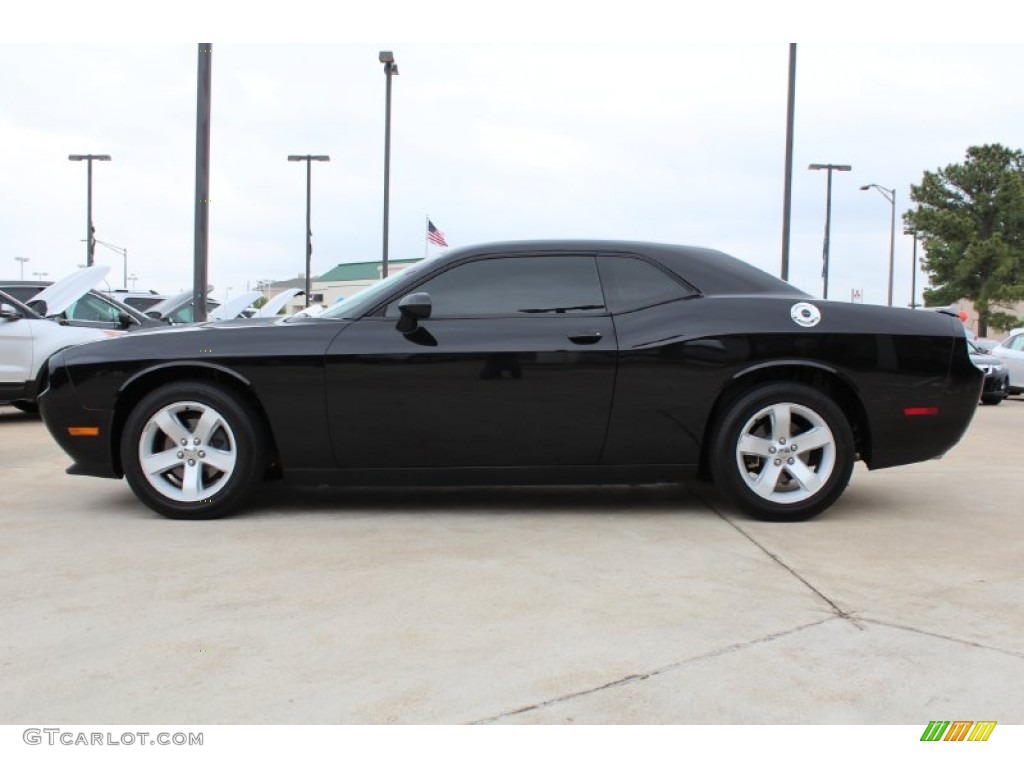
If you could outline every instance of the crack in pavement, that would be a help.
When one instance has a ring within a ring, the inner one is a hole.
[[[746,530],[734,520],[727,516],[703,495],[693,491],[694,496],[729,525],[742,535],[769,558],[792,575],[822,600],[829,605],[836,617],[846,620],[859,630],[865,630],[863,623],[870,623],[881,626],[907,631],[1020,658],[1024,658],[1024,653],[995,647],[972,641],[945,635],[939,633],[877,619],[866,618],[862,615],[844,610],[831,598],[757,540]]]
[[[822,619],[751,640],[733,644],[684,659],[647,672],[628,675],[598,686],[562,695],[545,701],[470,722],[470,725],[490,724],[504,718],[544,708],[609,689],[647,680],[670,671],[678,669],[693,662],[714,658],[765,643],[834,621],[837,617],[831,616]]]
[[[693,495],[726,523],[739,533],[774,562],[803,584],[820,599],[828,605],[836,617],[846,620],[859,630],[864,629],[853,614],[840,607],[837,602],[827,595],[789,565],[781,557],[770,550],[736,522],[721,511],[709,500],[702,494],[691,488]]]
[[[861,616],[859,620],[870,624],[919,634],[984,650],[1024,659],[1024,653],[1008,649],[991,646],[975,641],[950,636],[927,630],[877,619],[868,618]]]

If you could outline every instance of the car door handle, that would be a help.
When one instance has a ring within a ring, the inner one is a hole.
[[[568,339],[575,344],[587,345],[596,343],[602,339],[602,334],[598,331],[583,331],[568,334]]]

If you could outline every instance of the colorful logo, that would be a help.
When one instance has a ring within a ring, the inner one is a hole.
[[[921,737],[920,741],[987,741],[998,721],[930,721]]]

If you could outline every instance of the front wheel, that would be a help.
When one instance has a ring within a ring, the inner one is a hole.
[[[981,403],[984,405],[999,405],[1003,401],[1004,397],[1002,394],[997,396],[983,396],[981,399]]]
[[[211,519],[223,516],[237,507],[260,479],[265,459],[264,443],[255,419],[247,406],[225,389],[205,382],[172,383],[159,388],[139,402],[127,419],[121,441],[122,462],[127,482],[139,499],[163,516],[176,519]]]
[[[773,383],[758,386],[738,398],[727,408],[712,437],[712,474],[721,491],[740,508],[757,519],[772,521],[804,521],[822,512],[839,498],[849,481],[855,457],[854,439],[848,422],[834,401],[817,390],[797,383]]]

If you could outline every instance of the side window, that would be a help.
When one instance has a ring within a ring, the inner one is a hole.
[[[1024,333],[1019,334],[1013,338],[1008,346],[1012,349],[1016,351],[1024,351]]]
[[[66,309],[64,314],[68,318],[73,320],[116,323],[118,319],[118,311],[114,306],[91,294],[86,294],[79,299]]]
[[[509,316],[602,314],[606,311],[594,256],[559,256],[490,258],[459,265],[421,284],[413,292],[429,292],[432,303],[432,318],[495,316]],[[400,313],[395,302],[387,307],[385,317],[398,317]]]
[[[192,323],[194,319],[193,304],[190,302],[169,314],[169,321],[174,324],[185,324]]]
[[[638,258],[626,256],[602,256],[599,260],[602,280],[612,313],[622,313],[671,301],[691,295],[692,291],[658,268]]]
[[[31,299],[44,288],[40,286],[6,286],[4,289],[9,295],[24,304],[31,300]]]

